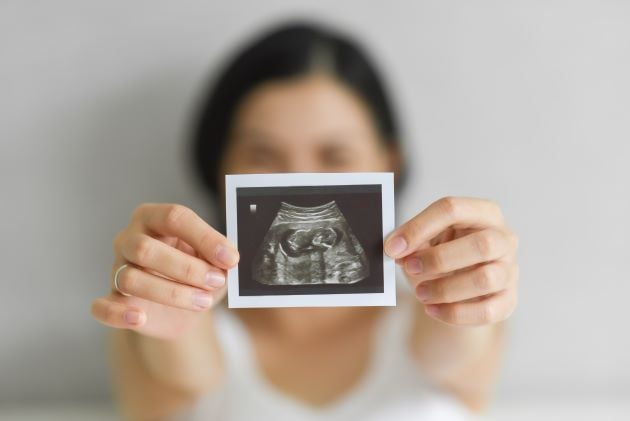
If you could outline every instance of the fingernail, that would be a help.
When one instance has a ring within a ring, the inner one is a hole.
[[[226,247],[222,245],[217,246],[216,257],[220,262],[229,267],[233,266],[236,262],[237,258],[237,254],[230,250]]]
[[[420,284],[416,289],[416,294],[418,298],[421,302],[425,302],[428,301],[430,292],[428,286],[423,284]]]
[[[193,304],[196,306],[204,309],[210,307],[211,303],[211,298],[209,294],[200,291],[196,291],[193,293],[192,300]]]
[[[422,263],[420,259],[416,258],[412,258],[407,260],[405,267],[406,271],[411,274],[420,274],[422,271]]]
[[[406,240],[402,237],[395,237],[390,240],[387,246],[388,254],[393,257],[397,256],[404,252],[407,248],[407,244]]]
[[[439,307],[436,305],[426,305],[425,308],[426,313],[430,315],[431,316],[437,316],[439,312]]]
[[[144,318],[144,314],[138,311],[134,310],[129,310],[124,313],[124,319],[126,323],[134,325],[140,324],[143,322]]]
[[[206,285],[210,286],[211,287],[222,287],[225,283],[225,279],[224,275],[215,271],[209,271],[206,275]]]

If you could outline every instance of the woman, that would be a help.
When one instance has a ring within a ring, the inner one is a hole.
[[[225,294],[225,272],[239,262],[239,253],[222,233],[185,206],[174,204],[142,204],[133,212],[129,225],[115,237],[111,294],[93,301],[92,312],[97,320],[116,329],[111,347],[118,396],[124,413],[131,419],[354,419],[405,419],[450,419],[484,408],[500,361],[503,322],[515,308],[517,297],[516,236],[509,230],[497,205],[481,198],[441,198],[398,227],[385,241],[384,251],[398,263],[414,293],[399,293],[398,307],[284,308],[229,310],[220,304]],[[390,102],[375,68],[361,49],[347,39],[314,25],[293,25],[275,30],[241,51],[221,73],[204,106],[194,144],[194,162],[200,178],[220,204],[224,202],[223,178],[228,173],[394,171],[399,185],[403,174],[399,135]]]

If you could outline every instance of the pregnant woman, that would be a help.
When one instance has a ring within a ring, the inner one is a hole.
[[[228,310],[224,304],[226,271],[238,263],[239,253],[224,235],[222,225],[212,226],[190,209],[180,204],[145,203],[136,207],[127,226],[115,237],[110,294],[93,301],[92,314],[99,322],[114,328],[111,343],[113,377],[120,408],[127,419],[238,420],[261,419],[285,420],[462,419],[483,409],[489,397],[500,363],[504,325],[517,303],[516,236],[507,226],[499,207],[491,201],[473,198],[443,197],[398,226],[385,241],[384,251],[397,262],[409,288],[399,288],[398,307],[284,308]],[[224,201],[223,178],[226,173],[316,172],[395,172],[398,188],[405,179],[399,132],[388,95],[374,64],[354,42],[326,29],[309,25],[291,25],[274,30],[241,49],[220,72],[200,114],[193,150],[194,167],[220,210]]]

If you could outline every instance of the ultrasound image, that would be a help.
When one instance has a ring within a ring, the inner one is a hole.
[[[369,276],[370,270],[366,253],[334,200],[319,206],[302,207],[283,202],[254,258],[252,266],[252,275],[254,280],[262,284],[276,285],[350,284],[359,282]]]

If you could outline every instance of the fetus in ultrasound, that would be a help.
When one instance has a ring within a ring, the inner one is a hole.
[[[312,207],[301,207],[282,202],[279,210],[263,240],[253,260],[252,271],[253,279],[260,283],[269,285],[332,284],[352,284],[360,281],[369,276],[369,263],[365,252],[334,200],[323,205]]]

